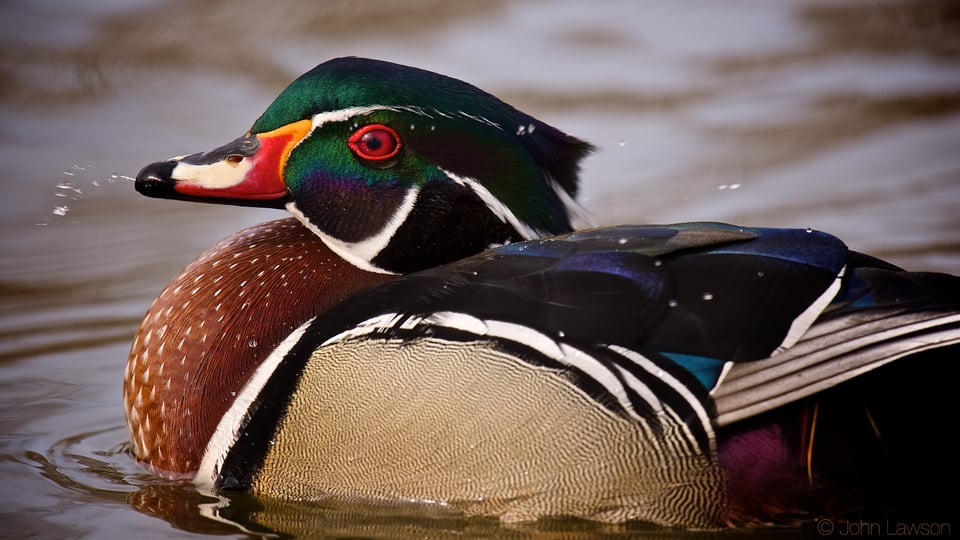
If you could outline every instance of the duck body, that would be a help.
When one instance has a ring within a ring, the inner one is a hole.
[[[948,407],[943,375],[960,350],[960,278],[941,274],[911,273],[849,249],[824,232],[700,223],[592,228],[574,232],[576,163],[590,147],[460,81],[393,64],[361,59],[339,59],[317,67],[288,88],[245,136],[217,150],[150,165],[138,176],[137,189],[152,196],[248,205],[285,206],[297,217],[235,234],[196,261],[168,286],[145,318],[131,352],[123,392],[136,457],[162,474],[187,477],[208,489],[248,489],[267,496],[304,500],[334,497],[439,503],[471,515],[492,515],[511,521],[566,515],[606,521],[642,520],[691,528],[786,522],[901,507],[906,494],[926,490],[947,461],[945,435],[929,418],[931,410]],[[183,418],[184,409],[205,410],[203,422]],[[929,428],[929,437],[918,441],[910,425]],[[214,338],[197,336],[200,322],[212,328]],[[164,381],[173,366],[179,385]]]

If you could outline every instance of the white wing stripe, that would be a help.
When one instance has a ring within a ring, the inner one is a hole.
[[[783,341],[772,354],[774,355],[778,354],[791,347],[799,341],[833,299],[841,288],[842,280],[847,266],[844,266],[837,275],[831,285],[793,321],[789,330]]]
[[[234,445],[245,422],[250,407],[259,395],[281,361],[296,344],[313,321],[312,317],[284,339],[257,368],[222,418],[206,447],[194,481],[199,486],[209,489],[213,488],[227,454]]]

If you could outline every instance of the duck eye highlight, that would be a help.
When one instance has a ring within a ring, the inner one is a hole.
[[[357,129],[350,137],[347,142],[352,151],[359,157],[366,160],[377,161],[387,160],[396,156],[400,150],[401,146],[400,138],[396,131],[387,126],[379,124],[370,124]]]

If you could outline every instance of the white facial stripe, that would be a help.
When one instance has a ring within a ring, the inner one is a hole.
[[[389,243],[397,231],[407,218],[415,205],[420,191],[418,187],[414,186],[408,189],[402,202],[383,228],[376,234],[364,240],[356,242],[346,242],[333,237],[316,227],[297,207],[295,202],[291,202],[286,205],[287,210],[316,235],[334,252],[358,268],[369,271],[389,274],[393,273],[375,266],[371,262]]]
[[[194,483],[201,487],[212,488],[216,481],[226,456],[237,440],[251,405],[260,393],[280,362],[299,340],[313,320],[313,317],[284,339],[258,367],[238,395],[219,423],[204,452]]]
[[[312,126],[311,132],[316,129],[328,123],[341,122],[346,122],[356,117],[365,116],[378,111],[404,111],[413,113],[428,118],[434,118],[421,107],[415,106],[403,106],[369,105],[371,106],[353,107],[332,111],[328,111],[316,114],[311,118]]]
[[[461,110],[457,112],[464,117],[490,126],[502,130],[503,128],[498,124],[490,120],[485,117],[478,115],[474,115]]]
[[[569,193],[560,186],[554,179],[550,178],[549,182],[552,189],[564,206],[567,215],[570,216],[573,229],[591,228],[596,227],[596,223],[589,212],[572,198]]]
[[[380,105],[370,105],[372,106],[355,107],[319,113],[314,115],[311,120],[312,120],[313,129],[317,129],[325,124],[333,122],[344,122],[358,116],[365,116],[377,111],[384,110],[395,111],[399,108]]]
[[[529,240],[539,238],[548,234],[544,231],[539,231],[520,221],[512,211],[477,181],[471,178],[461,177],[447,170],[439,169],[456,183],[470,188],[500,220],[509,224],[515,228],[525,239]]]
[[[353,107],[332,111],[328,111],[315,114],[312,118],[313,130],[331,122],[344,122],[359,116],[365,116],[377,111],[401,111],[410,112],[426,118],[433,118],[437,116],[453,119],[452,115],[436,109],[426,110],[420,106],[412,105],[370,105],[359,107]],[[499,129],[504,129],[498,124],[482,116],[470,114],[464,111],[456,111],[461,117]]]
[[[174,180],[212,190],[230,188],[241,183],[252,167],[251,161],[246,159],[236,163],[220,161],[210,164],[202,165],[191,164],[180,161],[174,168],[170,177]]]
[[[399,208],[379,233],[359,242],[344,242],[326,233],[313,224],[297,207],[294,201],[286,205],[287,210],[325,243],[335,253],[358,268],[371,272],[391,274],[392,273],[375,266],[370,262],[378,253],[384,249],[412,210],[419,193],[419,188],[415,187],[408,190],[404,199]],[[314,130],[328,123],[345,122],[360,116],[365,116],[377,111],[392,111],[405,110],[429,117],[420,108],[399,106],[371,105],[372,106],[354,107],[315,114],[311,119],[312,125],[311,132],[300,141],[306,141]]]

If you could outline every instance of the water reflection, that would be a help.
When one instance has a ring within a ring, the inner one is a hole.
[[[0,500],[11,531],[42,537],[158,537],[247,536],[249,531],[273,531],[293,536],[438,537],[704,537],[634,525],[616,528],[566,520],[506,528],[488,520],[468,520],[338,502],[303,506],[231,494],[226,505],[189,487],[161,482],[138,468],[126,451],[119,383],[132,334],[144,310],[166,281],[200,252],[234,230],[284,214],[146,200],[134,194],[127,180],[145,163],[222,143],[242,133],[287,81],[325,59],[350,53],[416,65],[468,80],[601,148],[587,163],[582,199],[603,223],[723,220],[750,225],[808,226],[837,233],[851,245],[914,269],[960,272],[960,68],[960,3],[935,0],[865,2],[614,2],[584,5],[580,2],[418,0],[400,3],[369,1],[237,1],[37,2],[9,2],[0,21],[0,159],[4,164],[0,217]]]

